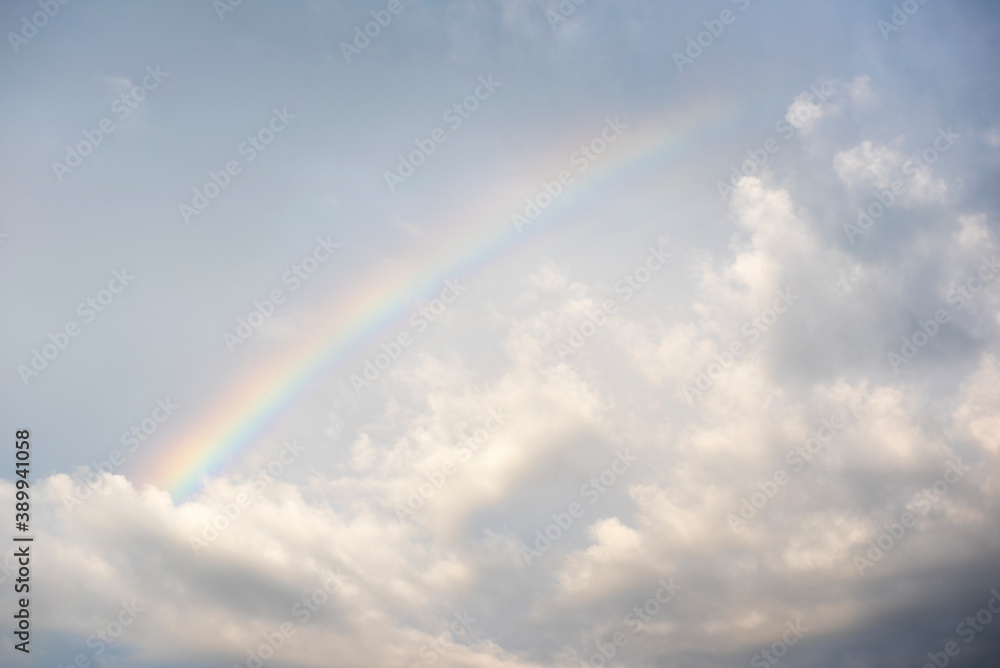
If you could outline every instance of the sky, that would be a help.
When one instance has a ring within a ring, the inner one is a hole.
[[[16,594],[18,542],[0,538],[0,661],[4,666],[446,668],[995,667],[1000,642],[1000,248],[1000,9],[994,1],[591,0],[125,1],[11,0],[0,5],[0,191],[0,287],[5,343],[0,349],[0,432],[29,452],[29,475],[18,477],[15,445],[0,468],[0,516],[11,538],[30,536],[30,590]],[[31,644],[21,646],[11,621],[27,595]],[[28,527],[17,516],[19,479],[28,482]]]

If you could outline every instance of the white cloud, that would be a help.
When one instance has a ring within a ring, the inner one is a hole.
[[[52,615],[54,629],[83,641],[122,600],[150,602],[141,620],[122,640],[149,661],[183,661],[211,655],[232,662],[293,613],[293,604],[322,584],[325,570],[342,571],[351,578],[280,651],[282,660],[322,667],[336,654],[344,666],[409,665],[464,610],[490,628],[463,636],[437,659],[445,666],[554,666],[576,654],[572,633],[542,662],[516,639],[508,647],[488,638],[523,638],[524,633],[558,634],[573,614],[588,642],[603,639],[662,576],[673,575],[688,588],[644,634],[669,641],[677,651],[741,651],[766,641],[786,619],[806,614],[814,634],[846,633],[874,610],[868,597],[873,584],[907,576],[948,558],[932,541],[946,541],[948,555],[973,555],[1000,505],[999,492],[979,460],[960,488],[921,520],[920,531],[859,579],[850,560],[957,454],[956,445],[918,416],[944,416],[991,461],[997,459],[997,366],[990,355],[952,397],[930,397],[918,386],[872,379],[819,380],[790,388],[782,380],[782,348],[762,344],[742,357],[693,409],[670,407],[677,386],[708,361],[787,283],[801,290],[804,322],[843,317],[860,291],[873,289],[872,275],[839,251],[824,247],[809,213],[796,205],[789,191],[746,177],[733,195],[732,210],[739,231],[728,257],[704,258],[691,304],[704,304],[703,321],[666,323],[621,312],[583,349],[589,362],[560,361],[551,353],[558,336],[601,301],[595,289],[544,260],[525,282],[515,313],[498,318],[508,362],[504,372],[485,383],[458,357],[446,361],[425,353],[393,371],[397,392],[379,418],[357,430],[348,455],[351,470],[339,477],[314,473],[304,486],[275,480],[196,556],[189,543],[252,483],[237,477],[221,477],[194,499],[178,506],[163,492],[111,476],[93,498],[71,512],[62,507],[71,480],[58,474],[38,483],[39,524],[45,545],[37,564],[55,595],[39,594],[38,612]],[[629,447],[641,461],[534,565],[523,564],[520,542],[578,497],[577,486],[605,466],[609,451]],[[734,535],[726,518],[781,468],[790,480]],[[785,455],[806,443],[830,415],[845,426],[807,466],[796,470]],[[462,440],[499,406],[506,418],[475,453],[459,458]],[[972,249],[983,239],[983,218],[965,217],[954,230],[956,247]],[[395,512],[423,484],[434,490],[412,517],[401,522]],[[530,596],[532,604],[498,609],[496,586]],[[620,360],[623,383],[609,386],[598,379]],[[808,600],[785,578],[809,577]],[[874,298],[855,318],[872,317],[881,308]],[[0,501],[7,508],[14,489],[2,483]],[[457,470],[433,482],[449,460]],[[897,593],[879,605],[906,605]],[[649,649],[635,642],[636,660]],[[769,335],[780,341],[780,322]]]
[[[839,116],[849,104],[855,107],[863,108],[873,105],[877,99],[871,87],[870,78],[866,75],[859,75],[852,80],[828,79],[821,80],[818,85],[797,95],[786,111],[785,120],[806,135],[811,135],[816,131],[822,119]]]
[[[907,156],[890,146],[874,144],[871,140],[866,140],[854,148],[836,153],[833,162],[834,168],[841,180],[851,189],[863,193],[866,189],[893,190],[894,185],[903,187],[903,192],[899,197],[901,204],[911,206],[925,203],[946,201],[949,193],[949,187],[942,178],[935,178],[933,169],[921,161],[919,155]]]
[[[898,179],[904,159],[900,153],[888,146],[881,145],[877,146],[867,140],[848,151],[838,153],[834,159],[834,167],[838,175],[849,187],[854,188],[859,184],[867,182],[881,189],[890,188],[894,180]]]

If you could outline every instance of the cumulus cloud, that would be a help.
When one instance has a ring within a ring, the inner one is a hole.
[[[851,190],[876,189],[884,191],[896,188],[896,193],[904,204],[912,205],[945,201],[950,190],[943,179],[934,177],[933,169],[921,159],[919,155],[907,156],[890,146],[874,144],[866,140],[851,149],[837,153],[833,162],[834,168],[841,179]]]
[[[823,79],[815,86],[797,95],[786,111],[785,120],[805,135],[811,135],[818,127],[823,118],[839,116],[846,107],[863,108],[874,104],[877,100],[871,86],[870,78],[866,75],[860,75],[847,82],[840,79]]]
[[[575,282],[548,260],[526,279],[516,315],[503,317],[509,370],[489,383],[479,382],[465,365],[427,355],[395,379],[422,400],[420,411],[387,404],[379,423],[395,425],[391,433],[363,427],[350,445],[350,471],[339,477],[314,473],[306,485],[222,477],[189,502],[177,504],[163,491],[110,474],[80,507],[65,507],[74,482],[63,474],[44,479],[37,487],[42,542],[38,565],[56,594],[40,594],[37,609],[53,616],[50,632],[72,637],[84,652],[87,637],[126,600],[145,608],[116,645],[124,652],[140,648],[148,661],[183,661],[211,655],[224,662],[240,662],[283,622],[292,622],[296,637],[275,654],[296,665],[324,666],[332,654],[345,666],[420,664],[432,655],[445,666],[565,666],[623,624],[628,611],[670,577],[684,584],[684,593],[635,637],[632,657],[657,657],[657,642],[689,655],[745,653],[779,633],[784,620],[803,619],[814,636],[834,637],[905,604],[906,593],[886,590],[890,582],[976,555],[997,511],[996,362],[989,354],[951,396],[930,397],[916,385],[885,379],[823,379],[793,392],[781,381],[782,351],[742,339],[738,325],[767,308],[786,285],[811,296],[795,306],[806,319],[820,320],[869,284],[856,259],[822,246],[818,230],[788,192],[757,178],[744,178],[730,204],[746,240],[734,241],[730,257],[701,264],[696,302],[708,305],[711,322],[661,323],[618,313],[610,319],[607,341],[587,343],[599,374],[604,349],[621,348],[633,384],[677,395],[675,387],[727,349],[728,337],[743,340],[748,350],[684,413],[626,401],[628,391],[598,383],[579,359],[561,360],[552,354],[555,333],[565,331],[601,302],[595,286]],[[526,647],[535,633],[558,633],[571,610],[583,611],[584,642],[567,637],[544,658]],[[869,545],[906,510],[917,516],[916,528],[875,561]],[[585,509],[531,564],[522,556],[574,501]],[[514,592],[533,592],[531,604],[516,624],[494,609],[497,581]],[[640,463],[602,488],[596,481],[620,447],[634,453]],[[982,217],[963,218],[955,237],[956,248],[975,248],[983,237]],[[978,447],[969,453],[916,415],[952,421],[954,434]],[[932,487],[956,460],[969,470],[941,497]],[[307,618],[298,603],[324,588],[332,590]],[[454,624],[457,614],[478,620],[470,630]],[[603,490],[592,505],[580,482]],[[14,488],[4,482],[0,499],[10,500]],[[493,640],[525,633],[505,646]],[[858,573],[855,557],[870,560]]]
[[[699,3],[465,1],[408,4],[387,23],[381,9],[311,2],[306,27],[295,12],[243,3],[190,53],[138,33],[130,10],[91,24],[111,44],[123,36],[171,55],[176,86],[144,104],[144,132],[108,138],[63,185],[31,186],[37,155],[0,151],[12,184],[1,266],[11,274],[9,371],[56,341],[98,264],[136,263],[137,286],[110,305],[28,385],[3,386],[10,414],[37,433],[31,482],[33,657],[37,665],[157,666],[544,668],[756,665],[795,628],[802,636],[781,659],[787,666],[911,666],[953,639],[958,621],[980,609],[1000,582],[1000,389],[1000,276],[995,239],[996,118],[984,101],[992,69],[940,66],[944,43],[927,30],[958,31],[968,46],[947,52],[949,64],[979,63],[975,11],[928,3],[883,44],[871,6],[829,4],[829,34],[800,31],[799,7],[734,2],[722,36]],[[233,355],[219,342],[238,314],[271,290],[322,229],[344,249]],[[143,389],[174,387],[184,406],[122,467],[98,474],[80,463],[105,460],[122,432],[148,418]],[[195,445],[234,447],[193,493],[170,493],[140,459],[179,455]],[[223,186],[197,225],[171,228],[156,217],[204,182],[236,155],[246,169]],[[300,119],[247,163],[234,147],[260,126],[257,107],[286,99]],[[57,17],[23,56],[0,65],[30,69],[76,57],[96,68],[86,41],[59,50]],[[755,174],[735,180],[722,203],[711,186],[745,146],[776,146]],[[434,146],[407,189],[386,193],[382,171],[428,141]],[[414,318],[446,274],[470,290],[419,329]],[[992,627],[962,651],[969,666],[1000,652]],[[60,110],[12,75],[12,99],[32,100],[39,119]],[[93,126],[71,114],[31,138],[41,143]],[[683,73],[662,67],[689,37],[703,43]],[[371,358],[397,350],[362,393],[350,385]],[[10,550],[0,557],[0,608],[14,608]],[[0,479],[0,520],[14,526],[15,482]],[[503,82],[490,102],[466,95],[480,73]],[[628,127],[613,147],[593,132],[619,113]],[[857,57],[831,57],[848,35],[872,69],[856,74]],[[527,205],[541,207],[530,228],[516,234],[508,222]],[[370,41],[348,61],[338,45],[368,31]],[[0,638],[0,664],[21,660],[8,633]],[[69,206],[75,207],[69,241],[52,244]],[[471,99],[460,125],[441,117],[442,110]],[[860,239],[842,234],[861,214],[871,218]],[[225,87],[195,66],[221,62]],[[90,77],[90,83],[123,91],[128,79]],[[765,42],[764,69],[745,59]],[[447,141],[427,140],[439,125]]]

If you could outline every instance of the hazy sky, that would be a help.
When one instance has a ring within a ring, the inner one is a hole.
[[[994,1],[578,0],[177,1],[11,0],[0,5],[0,189],[0,278],[5,337],[0,359],[3,434],[31,430],[32,654],[18,652],[8,623],[0,639],[3,665],[421,667],[911,667],[946,658],[958,667],[994,666],[1000,646],[1000,300],[997,215],[1000,210],[1000,9]],[[0,476],[0,518],[14,527],[13,448]],[[12,547],[0,552],[0,609],[14,611]]]

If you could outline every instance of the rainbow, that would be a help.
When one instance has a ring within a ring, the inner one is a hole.
[[[464,240],[422,262],[422,267],[403,276],[385,277],[362,286],[346,301],[339,301],[328,310],[333,314],[315,328],[315,334],[283,355],[239,379],[204,416],[159,451],[159,455],[146,462],[144,476],[179,499],[191,495],[209,477],[223,473],[287,408],[306,387],[351,358],[353,353],[387,334],[406,314],[413,298],[437,292],[446,278],[467,276],[532,238],[547,234],[568,220],[588,202],[593,193],[626,179],[633,181],[646,172],[682,155],[699,132],[734,120],[733,104],[713,104],[687,111],[679,118],[648,122],[640,126],[631,125],[623,134],[624,141],[609,148],[531,225],[519,235],[510,223],[510,214],[523,209],[523,198],[503,213],[502,225],[470,244]]]

